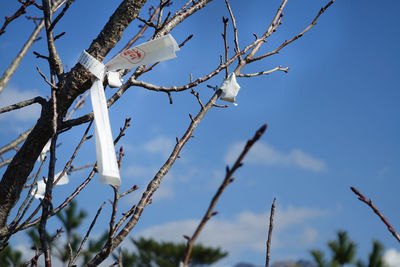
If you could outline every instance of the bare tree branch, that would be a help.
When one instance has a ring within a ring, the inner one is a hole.
[[[40,97],[36,97],[31,99],[23,101],[3,108],[0,108],[0,114],[18,109],[31,105],[35,103],[38,103],[42,105],[46,103],[46,101],[44,98]],[[1,151],[0,153],[1,155]]]
[[[48,30],[48,31],[52,31],[53,30],[55,26],[61,18],[65,15],[66,11],[67,11],[74,0],[67,0],[63,9],[57,16],[53,21],[50,26]]]
[[[281,68],[283,67],[279,66],[275,68],[267,71],[263,71],[255,73],[247,74],[243,74],[241,73],[236,76],[239,77],[248,77],[246,78],[262,75],[267,75],[272,73],[273,72],[278,71],[282,71],[286,73],[288,72],[289,68],[290,67]]]
[[[289,40],[285,40],[279,47],[272,51],[259,56],[254,58],[248,58],[248,62],[253,62],[264,58],[275,54],[279,53],[280,50],[289,44],[293,42],[301,37],[309,30],[317,24],[317,21],[320,16],[333,4],[335,0],[331,0],[323,7],[322,7],[317,15],[313,20],[311,24],[308,26],[301,32]]]
[[[228,60],[228,50],[229,48],[227,44],[227,26],[229,19],[224,17],[222,19],[224,26],[224,30],[222,36],[224,43],[225,58],[225,62],[229,61]],[[228,66],[226,66],[225,71],[225,78],[229,77],[228,76]],[[223,61],[221,56],[221,65]]]
[[[143,36],[144,33],[148,28],[149,27],[146,23],[137,34],[125,45],[123,49],[118,52],[119,53],[131,47],[139,38]],[[158,8],[156,9],[155,9],[150,18],[149,21],[153,21],[156,17],[159,12],[160,9]]]
[[[73,266],[80,254],[90,234],[92,229],[96,222],[98,217],[100,214],[102,210],[102,209],[106,203],[104,201],[98,210],[88,229],[88,230],[83,239],[74,257],[69,261],[68,266]]]
[[[12,162],[13,158],[10,158],[1,162],[0,163],[0,168],[7,165]]]
[[[233,165],[232,168],[226,167],[226,172],[225,177],[222,183],[213,197],[205,214],[191,237],[187,237],[188,239],[185,254],[183,260],[183,266],[188,267],[189,262],[192,249],[197,238],[207,222],[213,216],[218,213],[213,211],[220,197],[226,188],[230,183],[234,181],[233,175],[237,169],[244,165],[242,162],[247,153],[249,152],[254,143],[258,141],[265,131],[267,127],[266,123],[261,128],[257,130],[253,138],[247,141],[245,146]]]
[[[235,53],[239,53],[240,49],[239,47],[238,36],[238,32],[236,24],[236,21],[232,11],[229,3],[228,0],[225,0],[226,5],[228,9],[232,22],[233,29],[234,35],[234,41],[236,50]],[[241,63],[242,59],[241,55],[239,55],[239,64]]]
[[[389,222],[383,215],[375,206],[372,202],[372,201],[370,198],[369,200],[354,187],[350,187],[350,188],[353,192],[353,193],[357,195],[359,200],[363,202],[369,206],[373,211],[381,220],[387,227],[389,231],[398,242],[400,242],[400,236],[395,230]]]
[[[19,144],[25,140],[33,128],[33,127],[18,136],[17,138],[8,144],[0,148],[0,155],[5,153],[6,152],[16,148]]]
[[[40,256],[41,256],[42,252],[43,251],[39,251],[33,258],[25,263],[22,267],[31,266],[37,266],[37,261]],[[52,243],[58,239],[64,231],[61,227],[60,229],[58,229],[55,236],[51,239],[50,243]]]
[[[270,259],[271,242],[272,236],[273,227],[274,219],[275,207],[276,199],[275,197],[271,206],[269,220],[269,227],[267,240],[266,245],[266,260],[265,267],[269,267]]]
[[[1,78],[0,79],[0,93],[2,92],[7,85],[12,76],[16,70],[21,61],[24,57],[31,46],[34,43],[42,29],[43,29],[45,24],[44,20],[40,20],[40,23],[37,24],[34,30],[30,36],[27,41],[19,52],[10,65],[3,74]],[[58,0],[53,3],[53,9],[52,7],[53,12],[54,12],[59,9],[66,0]],[[34,2],[36,1],[32,1],[30,2]],[[30,1],[25,1],[28,2]]]
[[[29,49],[37,38],[37,37],[43,28],[44,26],[44,21],[41,21],[36,27],[30,36],[27,41],[14,59],[10,65],[3,74],[1,78],[0,79],[0,93],[2,92],[7,85],[10,80],[12,76],[15,72],[18,66],[23,58],[26,54]]]
[[[5,28],[9,25],[8,24],[22,15],[26,13],[26,8],[31,5],[35,3],[35,0],[28,0],[24,2],[20,2],[22,3],[22,6],[10,17],[5,16],[5,21],[0,29],[0,35],[4,33],[5,32]]]
[[[51,4],[50,0],[42,0],[43,10],[46,29],[47,43],[49,54],[49,58],[50,70],[53,71],[59,78],[64,71],[62,63],[55,46],[53,33],[52,22],[52,13]],[[69,0],[67,3],[68,4]]]

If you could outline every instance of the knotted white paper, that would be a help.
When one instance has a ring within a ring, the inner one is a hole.
[[[46,156],[47,152],[49,152],[50,151],[51,141],[48,141],[45,146],[42,150],[37,160],[38,161],[43,161]]]
[[[95,76],[91,89],[91,98],[95,122],[95,130],[97,166],[100,179],[100,183],[108,184],[119,187],[121,183],[113,141],[110,125],[103,85],[104,76],[107,76],[110,87],[119,87],[122,85],[119,74],[116,70],[131,69],[135,67],[169,59],[177,57],[175,53],[179,48],[174,38],[170,34],[145,43],[130,49],[122,51],[112,59],[105,65],[93,57],[85,51],[83,51],[78,61],[83,66]]]
[[[46,186],[46,182],[43,180],[41,180],[37,182],[37,191],[35,190],[34,190],[30,193],[36,198],[39,199],[43,199],[45,194]],[[64,185],[69,183],[69,179],[66,173],[60,178],[56,185]],[[62,172],[60,172],[54,175],[54,181],[56,181],[59,177]],[[35,191],[36,191],[36,195],[35,192]]]
[[[236,76],[235,73],[231,73],[222,83],[220,87],[221,91],[222,89],[222,95],[221,93],[220,99],[225,101],[233,103],[236,107],[237,103],[235,103],[235,98],[237,95],[240,89],[240,87],[236,80]]]

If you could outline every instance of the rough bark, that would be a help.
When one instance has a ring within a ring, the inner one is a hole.
[[[24,144],[14,157],[12,162],[9,165],[0,182],[0,237],[7,233],[7,219],[11,210],[18,200],[26,179],[32,170],[39,155],[45,145],[52,135],[52,123],[51,100],[43,106],[40,117]],[[87,51],[101,62],[109,52],[121,38],[124,31],[127,27],[137,16],[140,10],[146,2],[146,0],[124,0],[118,7],[96,39],[91,44]],[[57,94],[57,111],[60,117],[64,117],[69,108],[78,96],[90,88],[91,84],[90,73],[83,68],[80,64],[76,64],[69,73],[61,75],[57,85],[58,89]]]

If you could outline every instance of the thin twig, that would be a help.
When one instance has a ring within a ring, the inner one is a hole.
[[[226,105],[222,105],[214,104],[214,107],[223,108],[227,108],[230,106]]]
[[[232,22],[233,29],[234,33],[234,40],[236,52],[240,51],[238,37],[238,32],[236,24],[236,21],[232,11],[229,3],[228,0],[225,0],[226,5],[228,9]],[[239,59],[239,65],[242,60],[242,57],[239,55],[238,61]]]
[[[265,131],[268,125],[264,124],[261,128],[257,130],[253,138],[248,140],[243,150],[236,160],[232,167],[233,168],[226,167],[226,172],[225,177],[222,183],[213,197],[205,214],[196,229],[192,236],[186,238],[188,239],[184,257],[183,260],[183,266],[187,267],[189,262],[192,249],[195,241],[204,227],[208,220],[213,216],[217,214],[214,209],[220,197],[225,189],[230,183],[234,181],[232,177],[236,170],[244,164],[242,162],[247,153],[249,152],[254,143],[258,141]]]
[[[0,168],[9,164],[9,162],[10,164],[13,159],[14,158],[12,158],[10,158],[1,162],[0,163]]]
[[[0,35],[4,33],[5,32],[5,28],[9,25],[8,24],[22,15],[26,13],[26,8],[31,5],[35,3],[35,0],[30,1],[28,0],[24,2],[20,2],[22,3],[22,5],[13,15],[9,17],[5,16],[5,21],[0,29]]]
[[[47,78],[41,71],[37,65],[36,68],[39,73],[46,83],[52,87],[53,88],[58,89],[58,87],[47,79]]]
[[[46,186],[45,195],[42,201],[42,215],[40,221],[39,228],[40,242],[41,240],[42,250],[45,255],[45,267],[51,267],[51,257],[49,245],[47,241],[46,228],[47,220],[52,209],[52,202],[51,204],[52,196],[52,191],[54,179],[54,175],[56,156],[55,156],[57,136],[55,128],[53,139],[52,139],[50,149],[50,154],[49,173],[46,182]],[[55,110],[53,110],[55,117],[57,122],[57,114]]]
[[[54,41],[53,31],[51,27],[52,21],[52,9],[50,0],[43,0],[43,11],[46,29],[47,43],[49,54],[49,62],[51,77],[51,88],[52,96],[51,100],[53,117],[52,122],[52,136],[50,148],[50,157],[48,179],[47,177],[46,184],[45,195],[42,201],[42,215],[40,220],[39,229],[40,239],[43,251],[45,255],[45,267],[51,267],[51,253],[46,236],[46,228],[47,220],[53,208],[51,203],[55,169],[56,157],[56,149],[58,121],[59,121],[57,107],[57,96],[56,92],[57,86],[55,86],[55,73],[59,78],[63,72],[63,67],[59,56],[57,53]],[[38,67],[36,68],[46,81],[44,74],[43,76]]]
[[[66,32],[63,32],[59,34],[54,37],[54,41],[55,41],[60,38],[66,34]]]
[[[225,63],[221,64],[214,70],[208,74],[204,76],[199,78],[192,82],[183,86],[175,86],[167,87],[154,85],[146,82],[140,81],[138,81],[132,77],[129,80],[129,86],[139,86],[149,90],[161,92],[178,92],[186,90],[194,87],[210,79],[216,75],[222,70],[234,62],[239,55],[239,54],[234,55],[230,60]]]
[[[36,255],[30,260],[26,262],[26,263],[22,265],[22,267],[31,266],[37,266],[37,261],[39,257],[40,257],[43,252],[41,251],[37,251]],[[61,227],[60,229],[58,229],[55,236],[51,239],[50,243],[52,243],[58,239],[64,231]]]
[[[67,115],[65,118],[65,120],[69,120],[72,116],[74,112],[78,109],[82,108],[83,107],[85,103],[85,99],[86,99],[90,92],[89,90],[77,100],[74,102],[76,102],[74,106],[71,110]]]
[[[301,37],[309,30],[317,24],[317,21],[320,16],[333,4],[335,0],[331,0],[323,7],[322,7],[317,15],[313,20],[311,24],[307,26],[304,30],[289,40],[285,40],[281,45],[274,50],[270,52],[264,54],[257,57],[251,58],[248,59],[249,62],[253,62],[264,58],[275,54],[279,53],[280,50],[285,47],[289,44],[295,41]]]
[[[243,49],[243,52],[246,52],[251,49],[249,53],[241,63],[239,63],[236,72],[237,75],[243,67],[248,63],[250,62],[250,61],[260,48],[262,45],[270,35],[274,33],[279,25],[280,25],[283,14],[283,10],[287,4],[288,0],[283,0],[274,17],[272,21],[267,29],[261,37],[257,39],[252,43],[247,46]]]
[[[202,109],[204,109],[204,105],[201,100],[198,92],[197,92],[193,89],[191,89],[191,94],[193,94],[195,96],[199,103]]]
[[[40,165],[39,169],[36,173],[34,180],[27,195],[25,199],[19,208],[17,214],[14,219],[10,224],[9,227],[8,235],[4,236],[2,240],[2,244],[7,243],[7,242],[11,236],[14,230],[22,219],[31,205],[33,201],[35,195],[37,191],[37,188],[33,193],[35,194],[31,195],[33,188],[36,183],[42,168],[44,166],[45,160],[43,160]],[[28,201],[29,197],[30,199],[28,203]],[[1,252],[3,250],[1,249],[0,249]]]
[[[57,52],[54,41],[53,30],[51,27],[52,23],[52,16],[53,12],[51,8],[50,0],[43,0],[43,11],[46,29],[47,43],[49,54],[49,60],[50,70],[54,72],[57,76],[60,80],[61,79],[61,75],[64,71],[62,62],[61,61],[60,57]]]
[[[368,199],[362,194],[354,187],[350,187],[350,188],[358,197],[358,199],[368,205],[374,212],[382,221],[387,227],[390,232],[399,243],[400,241],[400,236],[395,230],[389,222],[377,208],[376,208],[371,199]]]
[[[35,28],[30,36],[23,46],[22,48],[9,66],[3,74],[1,78],[0,79],[0,93],[2,92],[7,85],[10,80],[12,76],[15,72],[18,66],[26,54],[29,49],[37,38],[44,26],[44,21],[42,20]]]
[[[222,19],[224,26],[224,31],[222,35],[224,43],[225,58],[225,62],[229,61],[228,60],[228,53],[227,36],[227,24],[229,20],[228,18],[223,17]],[[228,65],[225,69],[225,78],[229,77],[228,76]]]
[[[48,31],[52,31],[53,30],[55,26],[59,21],[65,14],[68,9],[74,0],[68,0],[65,4],[64,8],[62,10],[53,21],[50,26],[48,30]]]
[[[40,165],[38,170],[35,175],[34,179],[30,188],[24,201],[21,205],[14,220],[12,221],[10,229],[11,228],[16,228],[12,226],[14,225],[18,225],[18,224],[23,217],[30,205],[34,197],[35,196],[31,196],[33,189],[37,182],[37,180],[42,169],[44,165],[45,161],[46,160],[43,160]],[[31,200],[25,209],[24,208],[26,204],[26,203],[29,198],[31,198]],[[22,210],[23,208],[24,210],[24,212],[23,213]],[[21,213],[21,211],[22,212],[22,216]]]
[[[68,266],[73,266],[80,254],[90,234],[92,229],[96,222],[98,217],[100,214],[102,210],[102,209],[106,203],[104,201],[98,210],[88,229],[88,230],[81,243],[74,257],[69,261]]]
[[[8,144],[0,148],[0,155],[11,150],[16,148],[19,144],[25,140],[31,131],[32,131],[33,127],[18,136],[17,138]]]
[[[71,167],[67,172],[69,173],[77,171],[91,167],[93,167],[96,165],[93,163],[91,164],[87,164],[80,167],[74,168],[76,167],[71,166]]]
[[[139,186],[135,185],[126,191],[122,193],[121,193],[119,197],[121,198],[130,193],[138,189],[138,187]]]
[[[151,21],[146,20],[142,18],[139,16],[138,15],[137,19],[142,22],[149,27],[153,27],[151,28],[157,29],[157,26]]]
[[[131,118],[126,118],[124,124],[124,125],[121,129],[120,127],[120,132],[118,136],[116,137],[114,141],[114,145],[118,143],[118,142],[125,134],[126,129],[132,125],[130,124]]]
[[[276,198],[275,197],[271,206],[270,214],[269,219],[269,227],[267,240],[266,245],[266,260],[265,267],[269,267],[270,259],[271,241],[272,238],[273,224],[275,209]]]
[[[136,205],[134,205],[126,212],[121,214],[123,215],[122,217],[116,225],[115,224],[114,231],[114,236],[119,229],[125,222],[134,212],[136,208]]]
[[[281,68],[283,67],[279,66],[275,68],[267,71],[263,71],[255,73],[247,74],[243,74],[241,73],[236,76],[239,77],[245,77],[247,78],[262,75],[267,75],[273,73],[271,72],[280,71],[287,73],[289,69],[289,67]]]
[[[61,172],[59,176],[55,181],[53,185],[53,187],[55,186],[68,170],[72,164],[72,163],[81,147],[84,142],[89,139],[87,136],[88,133],[92,125],[93,121],[91,121],[87,127],[80,141],[76,147],[72,155],[64,167],[62,172]]]
[[[112,203],[112,213],[110,218],[109,227],[109,231],[107,243],[111,243],[114,236],[115,218],[116,220],[117,209],[120,195],[119,195],[117,187],[112,186],[114,194],[114,199]]]
[[[139,38],[143,36],[144,33],[148,28],[149,27],[146,23],[135,36],[124,46],[124,48],[119,51],[119,53],[131,47]],[[160,9],[159,10],[159,6],[158,8],[154,10],[153,14],[151,15],[149,20],[152,21],[155,19]]]

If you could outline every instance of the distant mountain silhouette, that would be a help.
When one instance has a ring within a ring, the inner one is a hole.
[[[246,263],[239,263],[233,266],[236,267],[261,267],[263,266],[257,265]]]
[[[316,267],[316,266],[313,262],[306,260],[301,260],[303,259],[296,261],[284,261],[274,262],[270,267],[312,267]],[[262,267],[264,266],[258,265],[256,265],[248,263],[239,263],[233,266],[234,267]]]

